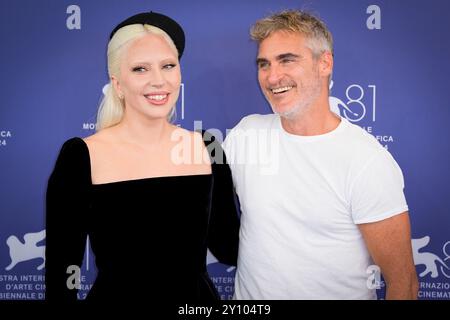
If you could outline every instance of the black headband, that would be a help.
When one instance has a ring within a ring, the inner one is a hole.
[[[110,35],[110,40],[118,30],[123,27],[128,25],[137,24],[145,24],[154,26],[161,29],[167,33],[170,37],[174,43],[178,51],[179,57],[180,59],[184,51],[185,43],[185,37],[184,32],[180,25],[175,21],[167,16],[158,13],[152,12],[140,13],[132,16],[123,21],[114,28]]]

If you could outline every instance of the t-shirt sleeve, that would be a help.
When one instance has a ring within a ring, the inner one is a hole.
[[[353,220],[356,224],[368,223],[383,220],[398,214],[405,212],[408,208],[404,194],[404,181],[402,171],[392,156],[387,150],[383,149],[378,152],[367,164],[356,177],[351,192],[351,212]]]
[[[60,152],[53,170],[48,181],[46,196],[46,269],[45,273],[46,291],[46,301],[68,301],[77,299],[77,289],[68,288],[67,281],[70,274],[66,272],[68,267],[73,265],[81,267],[85,250],[87,233],[85,226],[86,222],[85,216],[89,205],[90,168],[87,148],[79,138],[74,138],[65,142]]]
[[[247,136],[249,132],[253,131],[255,127],[252,120],[256,115],[250,115],[242,118],[236,126],[228,132],[222,144],[222,147],[225,153],[228,160],[228,164],[230,165],[231,169],[234,169],[234,166],[239,163],[244,163],[245,157],[245,153],[241,152],[238,153],[236,149],[240,146],[245,145],[243,142]]]
[[[231,165],[235,163],[235,159],[234,142],[235,144],[234,137],[236,127],[228,133],[223,142],[221,146],[222,147],[227,159],[228,159],[228,164]]]

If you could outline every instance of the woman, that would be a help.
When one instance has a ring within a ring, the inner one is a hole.
[[[169,123],[179,94],[181,79],[179,60],[184,50],[184,32],[177,22],[166,16],[152,12],[132,16],[118,25],[111,34],[108,49],[108,70],[111,82],[99,109],[97,127],[98,132],[84,139],[72,138],[64,143],[49,181],[47,193],[46,296],[47,300],[77,300],[77,292],[69,278],[74,268],[81,266],[88,234],[98,270],[96,281],[87,296],[88,300],[146,299],[156,294],[162,299],[173,301],[208,301],[218,299],[218,295],[206,271],[207,246],[220,262],[236,265],[239,223],[234,202],[232,181],[228,166],[215,163],[209,156],[201,134],[187,131]],[[207,148],[222,152],[217,144]]]

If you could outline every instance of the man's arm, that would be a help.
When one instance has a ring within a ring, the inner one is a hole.
[[[380,268],[383,276],[386,282],[386,299],[417,299],[418,289],[418,281],[412,254],[410,225],[408,212],[404,212],[390,218],[372,223],[359,224],[358,226],[363,236],[368,249],[374,261]]]

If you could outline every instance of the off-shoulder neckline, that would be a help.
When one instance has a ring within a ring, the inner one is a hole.
[[[98,183],[96,184],[92,183],[92,176],[90,158],[90,152],[86,142],[82,138],[78,137],[74,137],[73,140],[79,141],[85,150],[88,160],[88,166],[90,185],[94,187],[117,185],[129,183],[141,183],[147,181],[169,180],[176,178],[181,178],[186,179],[191,178],[211,177],[213,174],[213,164],[211,164],[211,173],[205,174],[194,174],[180,175],[158,176],[146,177],[134,179],[120,180],[102,183]]]

